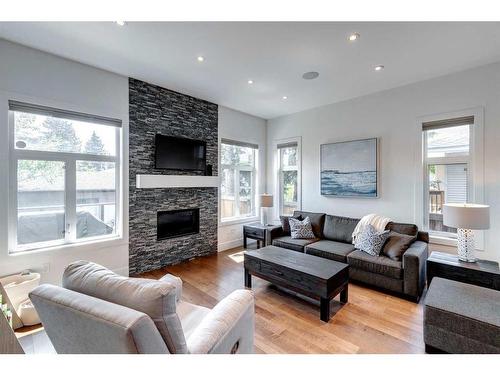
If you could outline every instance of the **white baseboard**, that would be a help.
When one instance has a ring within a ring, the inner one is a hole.
[[[243,238],[240,238],[238,239],[218,244],[218,252],[220,252],[224,251],[238,247],[243,246]],[[248,239],[247,241],[253,241],[249,239]]]

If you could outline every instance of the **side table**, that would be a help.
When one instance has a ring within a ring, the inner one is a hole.
[[[500,290],[500,270],[498,262],[483,260],[479,260],[475,263],[471,263],[460,261],[456,255],[433,251],[427,260],[427,286],[429,286],[433,277],[439,277],[475,285],[492,289]]]
[[[262,225],[261,223],[256,222],[243,225],[243,247],[247,249],[247,238],[253,239],[257,241],[257,248],[260,248],[261,241],[263,247],[271,244],[272,238],[272,234],[280,229],[281,229],[281,225]]]

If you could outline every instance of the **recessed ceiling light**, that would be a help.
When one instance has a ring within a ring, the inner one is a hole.
[[[250,79],[250,80],[247,81],[247,83],[251,85],[252,83],[253,85],[254,81]]]
[[[384,69],[384,65],[378,65],[373,69],[376,71],[380,71]]]
[[[360,38],[360,34],[358,33],[352,33],[349,37],[349,41],[355,41],[359,39]]]
[[[309,71],[311,72],[307,72],[302,75],[302,78],[308,80],[316,79],[319,75],[319,73],[314,71]]]
[[[287,96],[283,96],[282,98],[283,100],[287,100],[289,98]]]
[[[197,58],[198,62],[203,62],[204,61],[204,57],[202,56],[198,56]]]
[[[116,21],[116,24],[120,26],[123,26],[127,23],[124,21]]]

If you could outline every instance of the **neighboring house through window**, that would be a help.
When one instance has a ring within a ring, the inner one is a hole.
[[[258,145],[231,140],[223,139],[221,142],[221,187],[220,191],[221,199],[221,221],[229,221],[243,219],[256,216],[256,209],[255,205],[256,197],[256,169],[258,153]]]
[[[434,121],[424,122],[422,126],[423,133],[424,155],[424,224],[432,234],[445,237],[455,237],[456,229],[444,226],[442,208],[444,203],[461,203],[472,202],[474,198],[472,193],[474,184],[472,170],[472,157],[475,153],[473,142],[474,116],[465,116],[463,117]]]
[[[114,119],[84,114],[12,101],[9,101],[10,150],[10,176],[11,180],[10,203],[10,223],[9,250],[14,252],[58,246],[73,243],[81,243],[92,240],[116,237],[119,233],[119,215],[120,143],[121,121]]]

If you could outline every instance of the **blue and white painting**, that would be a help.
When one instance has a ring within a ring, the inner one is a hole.
[[[368,139],[335,143],[321,145],[321,195],[345,197],[377,197],[377,183],[378,163],[377,138]]]

